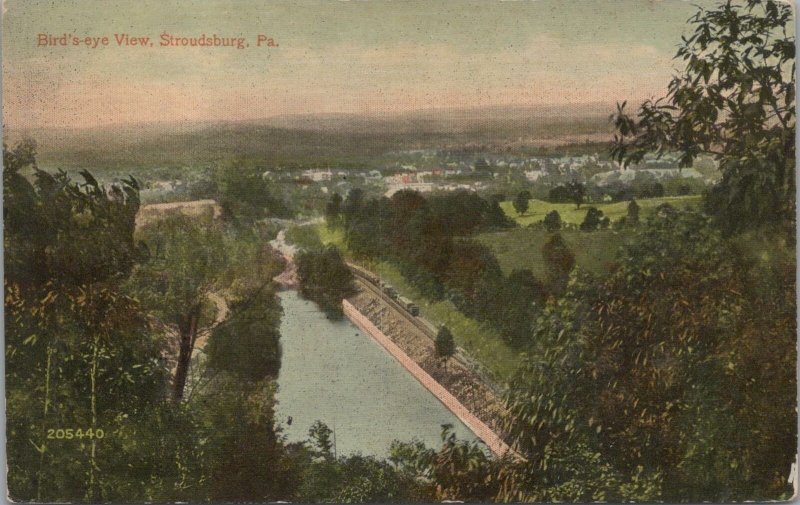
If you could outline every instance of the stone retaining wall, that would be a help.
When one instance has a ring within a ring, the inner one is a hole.
[[[415,362],[398,346],[347,300],[343,300],[343,309],[345,316],[359,328],[369,335],[390,353],[416,379],[428,390],[466,426],[480,439],[484,442],[495,455],[503,456],[509,453],[516,456],[515,452],[494,432],[490,428],[474,415],[449,392],[426,372]]]

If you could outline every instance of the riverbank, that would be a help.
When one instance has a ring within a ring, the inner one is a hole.
[[[454,396],[413,360],[391,339],[378,328],[348,300],[343,300],[343,308],[345,315],[350,321],[376,341],[404,367],[408,372],[446,407],[479,438],[485,443],[492,453],[499,457],[515,454],[509,446],[495,432],[479,419]]]
[[[339,321],[330,320],[313,302],[303,299],[294,289],[279,292],[283,312],[280,329],[282,353],[282,364],[278,379],[276,416],[281,432],[289,442],[302,442],[308,439],[308,430],[318,419],[333,430],[332,437],[338,455],[360,454],[382,458],[390,456],[391,442],[417,440],[432,448],[441,446],[441,426],[449,423],[460,440],[476,440],[475,434],[410,374],[402,365],[377,342],[347,319]]]
[[[444,367],[435,355],[433,335],[435,330],[409,314],[383,295],[378,287],[357,275],[355,282],[358,292],[342,302],[346,317],[356,326],[382,347],[420,384],[479,438],[485,443],[491,452],[498,456],[515,455],[503,438],[506,413],[502,400],[478,372],[459,359],[451,359]],[[269,244],[287,260],[286,271],[274,279],[288,289],[296,289],[297,281],[292,259],[297,250],[295,246],[286,242],[286,235],[284,230]]]
[[[362,280],[356,283],[360,292],[344,301],[373,325],[372,329],[362,328],[379,342],[382,334],[403,354],[394,356],[402,363],[405,357],[423,372],[425,376],[415,377],[426,386],[427,376],[448,394],[440,396],[434,389],[428,388],[443,403],[459,416],[458,407],[449,400],[453,399],[471,416],[475,418],[477,422],[462,418],[467,426],[486,426],[474,432],[488,444],[493,444],[492,452],[503,454],[507,452],[503,429],[506,413],[502,401],[480,377],[461,362],[451,359],[446,366],[442,366],[435,354],[433,340],[418,326],[409,323],[408,315],[402,313],[384,300],[375,291],[368,288]]]

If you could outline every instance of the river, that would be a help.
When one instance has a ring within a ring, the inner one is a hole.
[[[311,425],[319,419],[335,430],[337,454],[359,453],[366,455],[387,456],[392,440],[410,441],[415,438],[436,449],[441,445],[441,424],[452,424],[458,438],[475,441],[475,436],[465,426],[378,344],[348,321],[329,321],[314,303],[302,299],[295,290],[280,292],[284,313],[281,324],[283,356],[279,380],[277,418],[290,442],[305,440]],[[292,416],[292,425],[287,425],[288,416]]]

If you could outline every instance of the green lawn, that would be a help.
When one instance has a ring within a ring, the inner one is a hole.
[[[286,241],[304,249],[315,249],[320,247],[323,245],[318,234],[313,225],[301,225],[303,226],[292,225],[287,228],[286,233]]]
[[[430,302],[405,279],[396,267],[386,262],[369,262],[365,267],[379,274],[381,278],[396,288],[399,294],[413,300],[418,304],[422,316],[435,325],[444,324],[450,329],[458,346],[462,347],[469,355],[480,363],[496,383],[502,384],[510,379],[519,362],[517,353],[510,348],[496,331],[486,325],[465,316],[448,301]],[[344,236],[340,230],[330,231],[325,223],[316,224],[316,229],[323,243],[336,245],[346,256],[350,256],[344,246]]]
[[[576,209],[575,205],[571,203],[552,203],[531,198],[528,211],[522,215],[517,214],[511,201],[500,202],[501,207],[508,216],[514,219],[523,227],[543,220],[546,214],[552,210],[557,210],[561,217],[562,221],[575,224],[583,222],[588,207],[595,207],[602,211],[604,215],[614,221],[627,215],[628,202],[582,204],[580,209]],[[640,207],[640,214],[642,218],[662,203],[668,203],[679,209],[698,206],[702,196],[696,195],[689,196],[653,198],[636,200]]]
[[[477,236],[477,240],[491,248],[506,275],[515,269],[528,268],[538,279],[545,281],[547,274],[541,248],[547,240],[550,233],[544,230],[525,228],[516,228],[508,231],[485,233]],[[575,256],[577,265],[584,269],[593,273],[602,273],[608,270],[609,264],[614,260],[616,252],[625,239],[627,232],[604,230],[593,232],[586,232],[574,230],[562,230],[560,233]]]
[[[344,230],[339,229],[330,230],[325,222],[321,222],[314,225],[319,238],[325,246],[330,244],[334,245],[344,252],[346,248],[344,240]]]

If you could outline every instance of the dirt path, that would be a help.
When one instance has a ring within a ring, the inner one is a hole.
[[[212,328],[223,322],[229,316],[229,307],[225,298],[216,292],[209,292],[207,295],[207,299],[215,306],[216,312],[212,325],[199,331],[195,341],[195,345],[193,351],[193,356],[197,356],[195,355],[204,348],[212,331]]]

